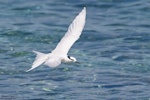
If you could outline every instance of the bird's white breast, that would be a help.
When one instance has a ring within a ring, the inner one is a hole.
[[[56,56],[57,57],[52,56],[54,57],[50,57],[45,61],[44,65],[46,65],[50,67],[56,67],[61,64],[61,59],[60,58]]]

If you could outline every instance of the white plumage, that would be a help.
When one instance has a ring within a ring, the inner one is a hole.
[[[41,53],[37,51],[32,51],[37,54],[37,55],[34,62],[33,61],[32,67],[28,70],[27,71],[27,72],[30,71],[35,68],[42,64],[46,65],[50,67],[55,67],[61,64],[61,62],[66,62],[64,63],[73,62],[77,62],[76,58],[68,56],[67,54],[70,49],[75,42],[76,41],[78,40],[81,34],[85,24],[86,16],[86,8],[84,7],[83,9],[76,17],[70,25],[68,29],[68,30],[64,36],[60,41],[56,47],[52,52],[47,54]]]

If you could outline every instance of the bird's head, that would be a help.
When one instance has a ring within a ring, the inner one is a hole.
[[[76,58],[74,57],[68,56],[69,62],[77,62]]]

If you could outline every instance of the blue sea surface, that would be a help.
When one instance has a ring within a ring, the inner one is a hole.
[[[69,0],[1,0],[0,3],[0,100],[150,100],[150,0]],[[48,53],[54,49],[67,30],[68,27],[78,13],[82,10],[85,5],[87,9],[87,14],[86,23],[82,34],[79,40],[72,47],[68,54],[77,58],[80,64],[70,63],[72,64],[62,64],[56,68],[50,68],[43,65],[29,72],[26,72],[31,66],[35,58],[35,54],[31,50],[36,50],[44,53]]]

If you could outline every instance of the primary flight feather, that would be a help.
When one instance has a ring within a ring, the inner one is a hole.
[[[56,67],[62,63],[60,62],[66,62],[64,63],[73,62],[77,62],[76,58],[68,56],[67,54],[70,49],[74,43],[78,40],[81,34],[85,24],[86,18],[86,8],[84,7],[82,11],[78,14],[70,25],[68,29],[68,30],[64,36],[60,41],[56,47],[52,52],[47,54],[41,53],[37,51],[32,51],[37,54],[37,55],[34,62],[33,61],[32,67],[28,70],[27,71],[27,72],[30,71],[35,68],[42,64],[46,65],[50,67]]]

